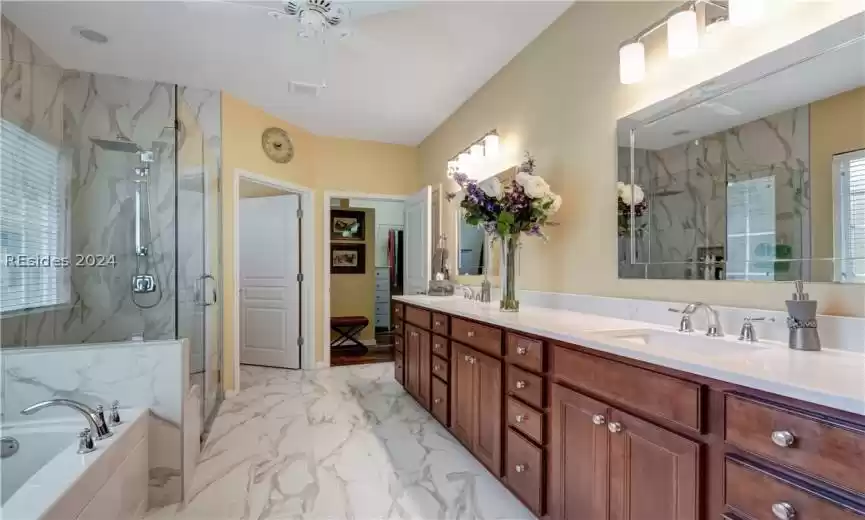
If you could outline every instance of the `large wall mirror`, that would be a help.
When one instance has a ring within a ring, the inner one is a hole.
[[[843,21],[686,92],[618,121],[618,177],[621,196],[619,207],[619,277],[628,278],[772,281],[804,280],[814,282],[865,283],[865,34],[865,14]]]

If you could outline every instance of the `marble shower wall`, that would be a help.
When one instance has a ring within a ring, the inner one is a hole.
[[[689,279],[699,277],[695,267],[687,264],[698,259],[707,246],[727,253],[727,184],[743,180],[775,177],[775,221],[776,243],[790,246],[793,258],[810,258],[810,211],[809,126],[808,105],[777,114],[718,133],[662,150],[635,149],[635,180],[649,195],[649,212],[642,220],[646,225],[646,232],[637,243],[638,262],[651,264],[647,266],[620,266],[620,275],[624,277],[643,277],[669,279]],[[792,280],[806,275],[801,264],[794,262],[786,272],[779,269],[776,273],[776,280]],[[619,148],[619,179],[629,183],[629,149]],[[622,242],[622,260],[626,260],[627,243]]]

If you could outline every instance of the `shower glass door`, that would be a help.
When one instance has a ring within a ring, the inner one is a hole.
[[[219,163],[218,147],[214,148],[203,128],[200,109],[193,109],[190,101],[199,91],[191,92],[187,89],[178,88],[177,105],[177,177],[178,283],[178,337],[188,338],[190,343],[190,388],[197,385],[201,399],[201,416],[203,429],[207,429],[222,395],[221,382],[222,353],[221,313],[220,222]]]

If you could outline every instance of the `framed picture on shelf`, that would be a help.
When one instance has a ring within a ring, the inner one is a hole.
[[[330,226],[331,240],[363,241],[365,237],[365,215],[363,211],[340,210],[331,210],[330,215]]]
[[[345,244],[331,243],[331,274],[363,274],[366,270],[366,244]]]

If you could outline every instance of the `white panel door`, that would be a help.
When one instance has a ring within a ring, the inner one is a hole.
[[[240,363],[286,368],[300,368],[300,349],[298,342],[300,335],[300,283],[297,278],[300,271],[300,240],[298,215],[299,195],[242,199],[239,203],[239,220],[238,233],[240,284]]]
[[[427,291],[431,274],[431,232],[430,225],[431,203],[431,187],[427,186],[407,200],[405,204],[405,268],[404,293],[408,295],[425,293]]]

